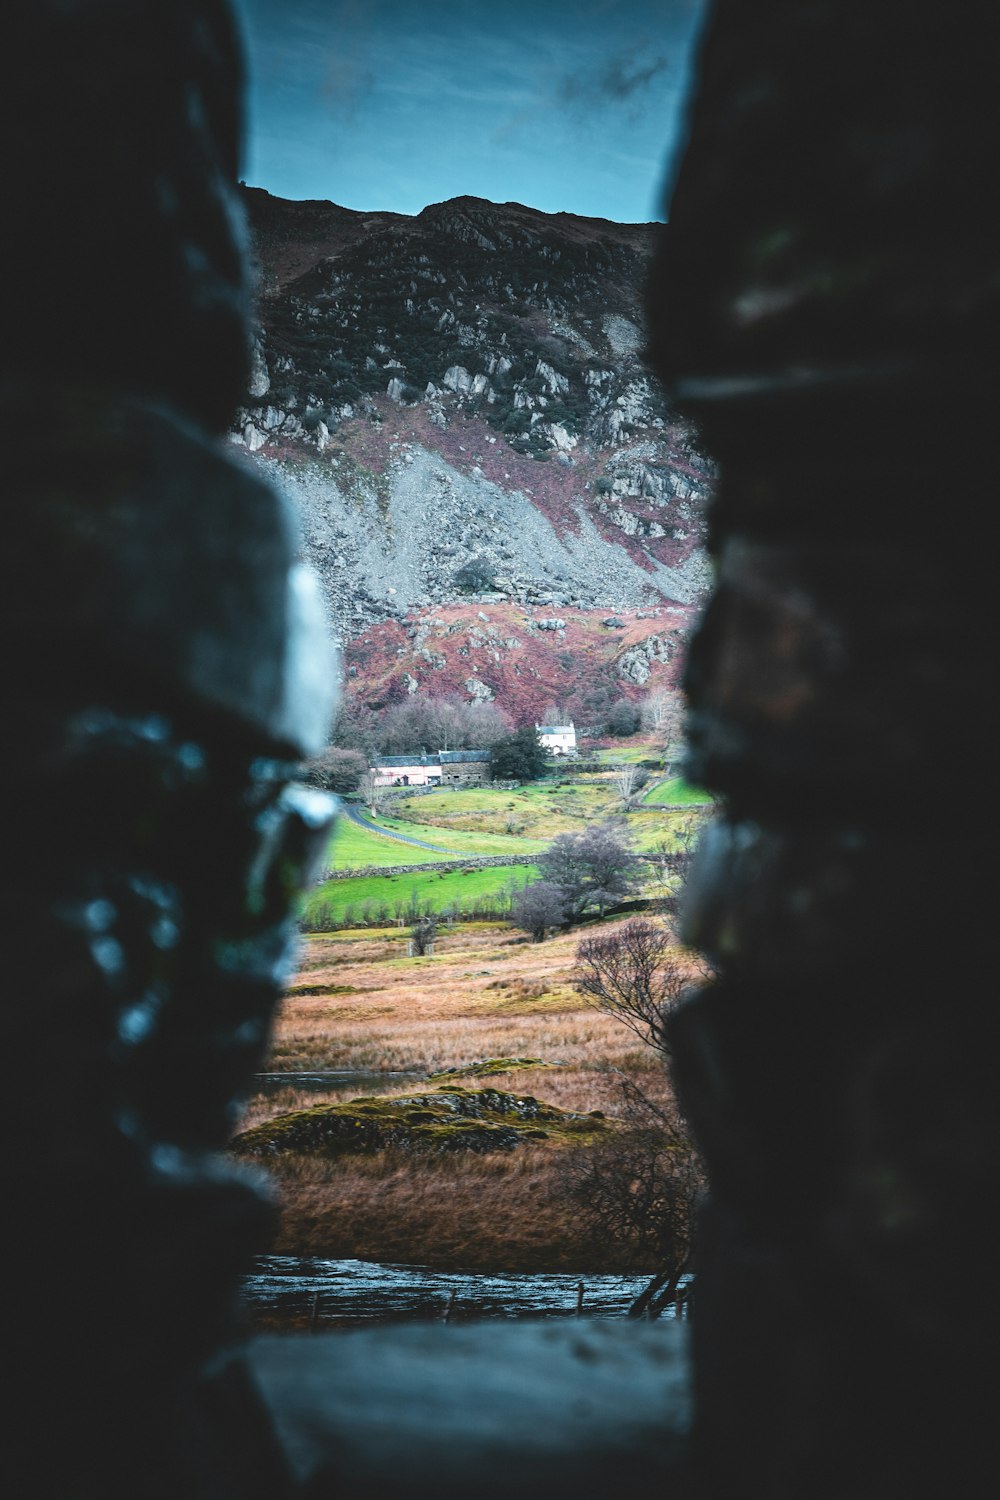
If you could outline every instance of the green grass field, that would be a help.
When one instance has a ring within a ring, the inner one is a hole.
[[[680,777],[675,777],[654,787],[643,799],[647,805],[691,806],[711,803],[710,794],[698,788],[691,786]]]
[[[332,838],[329,851],[330,869],[341,871],[363,868],[435,864],[482,855],[534,855],[560,833],[581,831],[595,821],[623,818],[612,774],[546,778],[511,791],[485,787],[451,788],[396,803],[403,816],[379,816],[378,823],[387,829],[438,846],[438,852],[389,838],[342,818]],[[535,865],[506,865],[483,870],[457,871],[416,871],[393,876],[374,874],[326,882],[305,896],[303,925],[314,930],[397,919],[410,912],[475,912],[491,901],[499,910],[502,893],[539,877]],[[654,788],[622,821],[632,847],[638,853],[658,853],[681,846],[692,820],[708,810],[709,796],[676,776]]]
[[[387,922],[414,912],[477,912],[489,899],[498,905],[503,893],[537,878],[538,871],[533,865],[492,867],[462,871],[423,871],[393,876],[372,875],[328,881],[308,893],[304,900],[302,912],[303,926],[312,930],[363,921]]]
[[[687,811],[653,808],[630,815],[627,825],[632,849],[638,853],[656,853],[677,850],[683,847],[689,826],[699,810],[696,806]]]
[[[345,818],[340,818],[330,841],[328,853],[329,867],[338,870],[377,865],[394,865],[446,861],[455,856],[448,854],[438,854],[371,833]],[[418,836],[430,842],[435,842],[432,829],[423,828]]]
[[[645,760],[658,761],[660,752],[657,746],[651,742],[635,745],[623,745],[616,747],[599,749],[589,753],[584,747],[580,752],[582,759],[594,759],[600,762],[615,764],[634,764]]]
[[[445,852],[436,852],[410,845],[365,829],[345,818],[339,820],[331,840],[328,852],[329,869],[342,870],[365,867],[447,862],[457,857],[504,854],[519,855],[537,852],[544,844],[544,840],[531,840],[512,835],[444,828],[428,823],[417,823],[393,817],[379,817],[379,824],[389,830],[436,845]]]
[[[453,835],[464,832],[480,837],[517,836],[517,843],[524,853],[541,847],[559,833],[579,830],[586,822],[614,816],[620,807],[611,776],[594,776],[563,780],[547,779],[509,791],[489,788],[450,789],[401,802],[401,809],[418,830],[415,835],[446,846]],[[434,835],[427,830],[433,824]]]
[[[502,847],[479,847],[493,829],[508,829],[521,835],[515,842],[521,852],[535,852],[559,833],[579,831],[589,822],[620,817],[621,802],[611,773],[561,780],[548,779],[509,791],[478,788],[447,790],[402,802],[401,807],[410,820],[397,826],[417,837],[447,847],[459,848],[461,835],[473,835],[473,843],[461,845],[462,852],[503,852],[503,834],[495,835]],[[708,794],[687,784],[681,777],[674,777],[651,790],[628,818],[631,826],[647,813],[670,808],[692,808],[710,803]]]
[[[379,816],[378,823],[391,831],[436,844],[456,855],[491,855],[508,853],[515,855],[537,852],[545,840],[529,840],[514,833],[496,832],[498,822],[502,828],[502,820],[494,804],[493,826],[472,831],[438,825],[431,827],[428,823],[389,816]],[[383,840],[386,844],[395,841]]]

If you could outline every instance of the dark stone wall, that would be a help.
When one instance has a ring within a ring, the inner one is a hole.
[[[273,493],[228,457],[220,437],[246,381],[246,275],[235,189],[242,64],[224,4],[42,0],[6,16],[0,97],[5,145],[6,248],[0,377],[6,516],[0,582],[5,728],[0,747],[5,843],[1,872],[4,1066],[2,1192],[5,1386],[0,1461],[3,1493],[38,1499],[277,1500],[287,1480],[285,1461],[244,1359],[238,1281],[268,1240],[274,1208],[265,1181],[224,1165],[220,1155],[266,1048],[271,1014],[294,958],[294,898],[324,849],[335,802],[295,783],[300,762],[323,746],[335,669],[291,518]]]
[[[849,1500],[977,1493],[997,1466],[995,1350],[1000,1321],[993,1229],[1000,1164],[987,777],[994,763],[991,633],[992,374],[1000,284],[992,219],[1000,101],[986,5],[717,0],[706,37],[690,140],[650,292],[655,354],[662,375],[717,457],[721,476],[710,527],[718,578],[688,662],[689,776],[722,801],[688,889],[685,932],[719,970],[672,1024],[677,1084],[711,1173],[691,1325],[696,1413],[687,1488],[697,1497]],[[289,515],[215,445],[246,382],[246,275],[235,195],[241,62],[222,0],[38,0],[6,17],[0,94],[8,217],[0,380],[9,534],[0,576],[5,704],[3,912],[5,1420],[0,1451],[4,1492],[29,1500],[278,1500],[291,1477],[245,1356],[235,1288],[268,1230],[267,1189],[218,1158],[266,1041],[271,1011],[293,958],[292,903],[324,844],[334,805],[295,784],[297,764],[322,746],[333,671]],[[458,1490],[525,1477],[517,1431],[551,1436],[546,1461],[572,1494],[626,1471],[631,1488],[664,1471],[645,1461],[647,1432],[588,1416],[608,1468],[594,1467],[576,1432],[593,1388],[592,1355],[574,1333],[548,1416],[532,1394],[522,1430],[499,1412],[470,1423],[470,1384],[443,1359],[444,1412],[416,1468],[436,1484],[442,1457],[462,1449]],[[327,1421],[325,1372],[316,1365],[316,1397],[286,1396],[326,1455],[318,1494],[333,1491],[352,1418]],[[372,1407],[364,1464],[383,1465],[386,1431],[417,1444],[420,1422]],[[656,1384],[660,1451],[677,1457],[681,1392]],[[397,1448],[383,1493],[408,1482]]]
[[[719,794],[723,809],[701,847],[686,898],[685,935],[718,965],[720,976],[675,1018],[676,1082],[707,1160],[712,1187],[702,1229],[693,1327],[698,1493],[857,1498],[975,1492],[978,1469],[997,1465],[995,1347],[1000,1309],[991,1230],[1000,1175],[999,1094],[991,1078],[999,1023],[989,996],[992,837],[981,807],[994,750],[991,591],[982,527],[992,489],[991,371],[1000,299],[990,185],[996,178],[1000,102],[985,10],[881,1],[864,7],[781,0],[764,7],[716,0],[704,40],[690,137],[650,293],[657,367],[720,465],[710,533],[717,578],[687,661],[688,777]]]
[[[236,183],[241,146],[243,60],[226,0],[174,0],[158,9],[141,0],[44,0],[10,7],[5,23],[0,111],[6,154],[4,191],[9,215],[6,243],[9,282],[4,302],[4,372],[21,388],[31,379],[90,387],[102,383],[162,400],[215,431],[224,431],[245,391],[249,357],[248,301],[249,281]],[[195,348],[206,351],[204,360],[191,359]]]

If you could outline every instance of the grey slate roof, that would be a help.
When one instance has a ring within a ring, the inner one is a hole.
[[[372,762],[375,767],[395,767],[410,766],[435,767],[441,763],[437,755],[414,755],[390,756],[379,756]]]
[[[458,750],[450,752],[444,751],[432,754],[391,756],[379,756],[373,762],[374,767],[387,768],[413,766],[432,768],[447,764],[470,762],[485,762],[490,760],[490,750]]]

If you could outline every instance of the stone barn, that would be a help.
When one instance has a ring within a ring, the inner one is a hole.
[[[443,751],[429,754],[380,757],[372,766],[376,786],[426,786],[480,783],[489,779],[490,752],[486,750],[470,750]]]

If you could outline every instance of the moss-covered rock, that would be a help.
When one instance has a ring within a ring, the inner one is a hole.
[[[588,1139],[606,1126],[592,1116],[567,1112],[528,1095],[517,1095],[490,1088],[475,1091],[446,1085],[431,1093],[395,1098],[366,1098],[289,1113],[236,1135],[229,1149],[238,1156],[272,1158],[286,1152],[331,1155],[379,1150],[391,1147],[423,1152],[471,1151],[476,1152],[509,1151],[525,1141]]]

